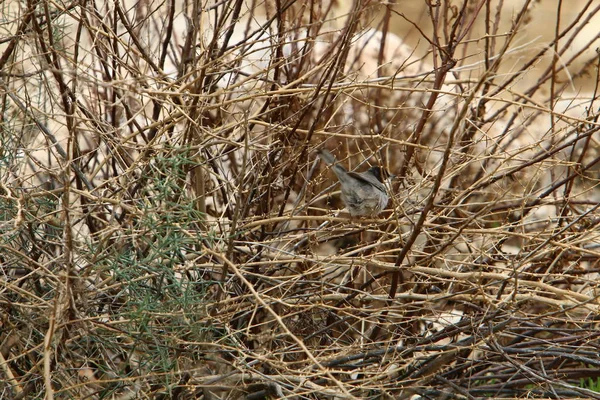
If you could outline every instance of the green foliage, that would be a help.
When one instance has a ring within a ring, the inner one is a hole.
[[[583,388],[587,389],[600,393],[600,377],[595,377],[595,379],[590,377],[586,378],[580,378],[580,387]]]

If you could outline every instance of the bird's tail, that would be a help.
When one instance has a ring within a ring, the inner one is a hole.
[[[319,149],[317,153],[321,159],[330,165],[336,163],[336,159],[335,158],[328,150],[323,149]]]
[[[347,174],[347,170],[342,166],[338,164],[335,158],[329,151],[321,148],[318,152],[319,157],[329,165],[331,165],[334,172],[342,182],[344,180]]]

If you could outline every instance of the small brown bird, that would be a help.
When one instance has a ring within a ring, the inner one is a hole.
[[[328,150],[320,149],[318,152],[319,157],[328,164],[333,166],[333,170],[341,184],[341,197],[351,215],[354,216],[376,216],[388,205],[389,198],[383,179],[382,173],[388,175],[382,167],[371,167],[366,171],[358,173],[354,172],[349,172],[342,166],[338,164],[334,156]]]

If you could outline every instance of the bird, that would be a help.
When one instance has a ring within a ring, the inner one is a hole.
[[[383,181],[390,175],[381,167],[372,167],[363,172],[349,172],[342,166],[338,164],[336,158],[327,150],[321,149],[317,151],[318,156],[326,163],[332,166],[333,170],[341,184],[341,198],[345,205],[351,216],[377,216],[387,205],[389,200],[389,196]]]

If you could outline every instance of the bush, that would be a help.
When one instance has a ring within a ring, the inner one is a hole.
[[[264,3],[225,0],[221,2],[185,2],[4,3],[1,48],[2,125],[0,131],[0,278],[2,398],[266,398],[599,397],[589,382],[597,382],[599,223],[597,87],[599,59],[594,51],[599,8],[591,0],[555,5],[524,0],[412,2],[384,5],[379,2],[268,1]],[[373,218],[351,218],[343,209],[334,174],[314,154],[326,146],[348,170],[362,170],[379,163],[398,176],[388,184],[391,199],[385,212]]]

